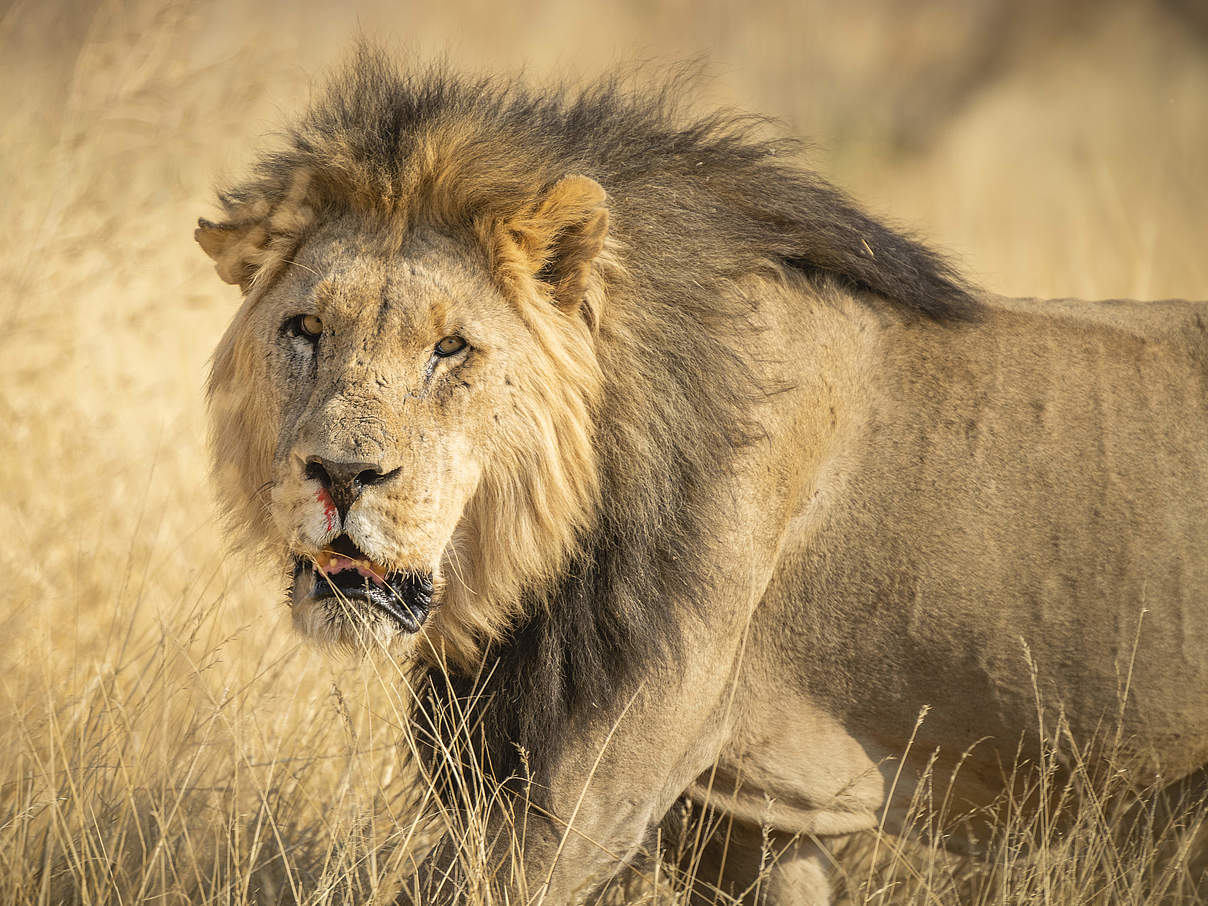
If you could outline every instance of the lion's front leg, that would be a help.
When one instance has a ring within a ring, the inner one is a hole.
[[[612,802],[609,810],[603,802],[590,801],[576,815],[556,815],[549,806],[529,799],[498,806],[492,815],[450,816],[454,827],[434,847],[400,895],[399,903],[429,906],[502,902],[568,906],[588,900],[634,857],[652,825],[652,806],[638,806],[632,797],[627,804]]]
[[[731,685],[735,653],[720,645],[700,645],[690,650],[712,652],[709,657],[685,657],[674,666],[635,679],[614,708],[584,709],[572,716],[565,733],[525,784],[510,782],[501,787],[484,772],[468,780],[458,773],[450,787],[457,795],[446,795],[448,826],[445,838],[425,863],[414,883],[423,903],[476,902],[487,889],[497,895],[486,900],[568,906],[588,899],[636,857],[675,800],[715,759],[733,729]]]

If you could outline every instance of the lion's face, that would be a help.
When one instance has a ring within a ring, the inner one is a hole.
[[[294,624],[316,641],[354,647],[408,647],[451,591],[471,611],[481,576],[483,533],[506,533],[511,522],[527,518],[517,507],[545,505],[545,500],[509,500],[510,472],[543,468],[559,451],[544,448],[569,425],[534,426],[533,419],[559,419],[540,383],[551,373],[550,353],[516,304],[492,282],[484,256],[462,243],[430,231],[414,236],[400,252],[353,228],[327,227],[301,246],[276,282],[257,298],[249,297],[217,354],[212,390],[221,484],[231,505],[251,501],[248,521],[266,544],[288,558]],[[546,303],[541,318],[581,335],[582,320]],[[478,510],[510,505],[501,520],[475,518]],[[522,526],[516,526],[516,543],[531,542]]]
[[[592,269],[613,266],[603,254],[608,221],[604,190],[590,178],[572,175],[517,203],[510,214],[482,215],[497,193],[474,202],[448,195],[434,178],[412,197],[412,220],[351,210],[317,222],[305,179],[271,205],[263,199],[232,207],[228,223],[201,222],[196,236],[224,280],[242,285],[245,300],[216,351],[209,390],[216,483],[228,521],[286,569],[295,625],[315,641],[357,649],[382,648],[468,663],[519,618],[532,594],[557,579],[599,509],[593,415],[602,382],[592,326],[603,297]],[[453,201],[479,213],[448,220]]]

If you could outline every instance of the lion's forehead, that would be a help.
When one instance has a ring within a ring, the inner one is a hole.
[[[473,260],[454,244],[423,236],[397,251],[371,236],[353,235],[322,237],[303,248],[295,259],[297,278],[294,291],[323,312],[339,317],[346,324],[359,324],[377,334],[394,327],[409,331],[455,329],[458,321],[483,316],[491,299],[485,275],[477,271]]]

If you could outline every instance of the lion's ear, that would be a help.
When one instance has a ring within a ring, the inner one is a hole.
[[[214,261],[217,273],[224,282],[238,285],[246,292],[259,263],[257,259],[261,256],[263,247],[268,237],[266,229],[259,223],[245,224],[219,224],[200,218],[194,235],[197,242]]]
[[[531,219],[520,232],[525,250],[529,254],[535,276],[552,287],[555,302],[565,311],[575,310],[582,302],[587,291],[593,262],[603,249],[609,223],[609,213],[605,204],[607,196],[605,190],[595,181],[585,176],[572,175],[563,178],[552,187],[541,200]]]

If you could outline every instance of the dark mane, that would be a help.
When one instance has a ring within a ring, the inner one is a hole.
[[[533,91],[517,80],[465,79],[441,67],[402,74],[382,54],[363,48],[288,136],[287,148],[261,159],[253,179],[222,195],[229,214],[257,201],[277,202],[287,197],[298,173],[305,173],[329,208],[394,209],[408,205],[406,175],[415,168],[415,154],[432,152],[433,137],[446,144],[434,150],[445,157],[430,175],[461,192],[462,214],[505,213],[530,203],[535,194],[570,172],[591,176],[608,190],[613,233],[630,250],[625,266],[654,268],[728,279],[768,261],[811,274],[825,274],[938,321],[975,318],[977,305],[964,281],[941,255],[870,217],[822,177],[794,162],[799,143],[787,138],[763,139],[756,136],[767,120],[728,112],[693,119],[683,113],[688,85],[674,78],[653,89],[628,88],[620,77],[609,78],[576,92],[563,88]]]
[[[606,381],[595,430],[605,510],[557,589],[525,610],[532,616],[488,654],[482,677],[431,675],[436,705],[485,694],[480,717],[496,774],[515,772],[519,746],[538,777],[577,709],[615,704],[635,667],[650,666],[675,651],[685,606],[708,578],[700,570],[712,560],[707,509],[731,462],[731,454],[754,433],[748,422],[758,391],[735,348],[750,310],[725,288],[752,271],[795,271],[883,297],[910,315],[945,321],[975,318],[978,306],[958,276],[936,253],[870,218],[819,176],[791,162],[792,142],[758,139],[759,120],[724,113],[694,120],[683,116],[680,87],[633,91],[614,78],[579,91],[531,91],[518,82],[462,79],[441,68],[404,76],[380,55],[363,50],[289,134],[286,149],[263,158],[253,179],[223,196],[230,220],[284,202],[304,174],[308,204],[321,219],[346,213],[456,226],[476,217],[512,217],[568,173],[590,176],[607,190],[611,232],[625,276],[624,286],[611,286],[597,349]]]

